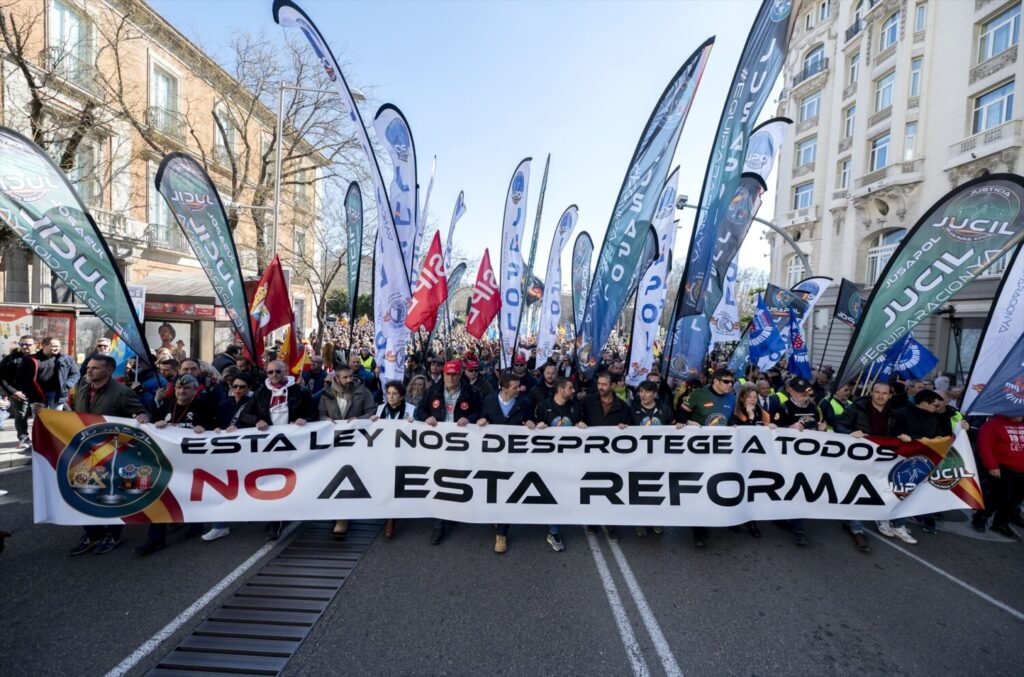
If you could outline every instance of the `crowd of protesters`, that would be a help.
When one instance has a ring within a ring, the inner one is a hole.
[[[319,352],[304,340],[309,365],[295,377],[278,357],[279,344],[269,348],[260,365],[249,359],[240,345],[230,345],[208,364],[161,346],[152,357],[156,367],[115,379],[109,339],[100,339],[81,366],[62,352],[58,339],[24,336],[0,362],[1,407],[14,417],[20,446],[30,446],[28,419],[36,408],[71,409],[77,412],[136,418],[141,423],[189,428],[193,431],[255,429],[320,420],[399,419],[459,425],[518,425],[530,429],[560,426],[762,426],[900,438],[904,441],[950,437],[959,426],[970,431],[988,507],[973,514],[972,527],[1017,539],[1009,524],[1021,525],[1020,503],[1024,496],[1024,424],[1021,417],[998,416],[968,422],[953,406],[961,393],[947,382],[893,380],[864,387],[854,383],[835,383],[829,367],[815,372],[810,380],[773,368],[763,373],[751,365],[741,374],[732,373],[713,353],[704,372],[685,379],[664,378],[656,366],[636,388],[625,386],[626,349],[614,335],[589,379],[574,366],[569,345],[557,346],[546,363],[538,364],[528,337],[506,371],[499,368],[500,343],[495,340],[475,340],[457,328],[441,342],[415,336],[402,381],[384,381],[371,349],[373,328],[365,320],[328,331]],[[122,526],[87,527],[71,555],[108,553],[122,543]],[[230,524],[185,525],[184,536],[213,541],[230,535]],[[168,526],[152,525],[137,552],[145,556],[168,546]],[[881,535],[916,544],[908,519],[876,523]],[[842,523],[857,551],[871,552],[863,523],[852,520]],[[808,544],[804,520],[778,522],[800,547]],[[494,552],[505,553],[509,546],[510,524],[496,525]],[[565,549],[559,525],[548,525],[546,542],[557,553]],[[914,518],[913,525],[928,535],[937,533],[936,515]],[[706,548],[712,530],[698,526],[690,529],[694,547]],[[430,543],[441,544],[451,524],[434,519]],[[265,524],[267,539],[279,539],[282,523]],[[638,536],[664,533],[659,526],[636,527]],[[589,532],[601,528],[612,541],[618,538],[616,527],[587,526]],[[760,526],[755,521],[739,527],[758,539]],[[348,530],[347,520],[336,520],[333,532],[342,537]],[[386,520],[384,537],[396,536],[396,520]]]

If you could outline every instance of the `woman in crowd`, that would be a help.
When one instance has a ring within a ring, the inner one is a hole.
[[[777,427],[770,422],[769,414],[763,410],[758,402],[758,395],[756,385],[748,382],[741,386],[734,410],[730,418],[729,425],[734,426],[764,426],[772,428]],[[756,538],[761,538],[761,533],[756,521],[750,521],[745,525],[749,534]]]
[[[406,402],[415,408],[419,404],[427,389],[427,381],[424,376],[419,375],[412,378],[409,383],[406,395]]]
[[[385,402],[379,406],[375,415],[371,417],[371,421],[382,419],[412,421],[416,407],[406,401],[406,389],[400,381],[389,381],[385,387]],[[384,528],[384,538],[389,539],[394,537],[396,526],[396,519],[387,519]]]

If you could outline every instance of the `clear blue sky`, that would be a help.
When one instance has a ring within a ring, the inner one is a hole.
[[[681,165],[680,192],[697,200],[724,97],[751,24],[760,4],[758,0],[727,0],[631,2],[397,2],[354,2],[297,0],[322,31],[340,61],[347,62],[346,78],[353,87],[371,86],[374,100],[397,104],[409,121],[417,147],[421,192],[425,190],[432,156],[437,155],[437,172],[430,209],[431,221],[440,224],[444,235],[458,191],[465,190],[468,209],[455,234],[460,250],[477,259],[488,246],[496,266],[505,193],[512,171],[522,157],[534,157],[528,209],[535,210],[545,154],[552,156],[537,256],[537,273],[543,276],[552,233],[561,210],[573,203],[579,205],[579,230],[587,229],[599,248],[628,163],[646,121],[669,79],[703,40],[714,34],[716,43],[681,138],[675,161]],[[269,39],[280,40],[283,29],[273,23],[270,0],[150,0],[150,4],[176,27],[220,59],[232,32],[266,30]],[[767,249],[756,223],[741,254],[741,265],[768,269]],[[682,227],[677,238],[676,257],[685,251],[696,211],[679,212]],[[773,197],[770,191],[758,216],[771,219]],[[569,244],[563,260],[563,283],[568,284]],[[774,115],[775,95],[760,116],[765,119]],[[363,110],[364,120],[371,121],[375,110]]]

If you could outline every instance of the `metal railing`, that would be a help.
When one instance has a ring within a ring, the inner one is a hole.
[[[795,76],[794,81],[794,86],[798,85],[813,76],[828,69],[828,58],[823,58],[810,64],[806,65],[802,71]]]
[[[863,30],[864,24],[863,20],[859,17],[845,30],[845,41],[849,41]]]
[[[191,249],[184,235],[176,224],[154,224],[150,223],[147,229],[147,240],[148,246],[167,250],[180,253],[191,253]]]
[[[79,88],[96,95],[102,93],[102,82],[97,68],[92,64],[85,61],[75,54],[60,47],[48,47],[41,52],[41,60],[45,69],[51,72],[58,77]]]
[[[183,117],[179,112],[156,106],[151,106],[146,109],[146,124],[153,129],[170,138],[183,143],[185,140],[186,125]]]

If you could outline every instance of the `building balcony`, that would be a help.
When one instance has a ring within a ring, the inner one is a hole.
[[[863,188],[872,183],[888,178],[894,171],[895,165],[889,165],[873,171],[857,179],[855,181],[857,188]]]
[[[1022,120],[1018,119],[1009,121],[1003,124],[965,138],[949,147],[950,160],[947,169],[1008,148],[1024,144],[1024,136],[1022,136]]]
[[[78,55],[59,47],[48,47],[41,52],[40,59],[45,70],[52,72],[55,76],[93,95],[100,95],[103,91],[103,84],[98,69],[93,65],[81,59]]]
[[[978,81],[996,73],[1005,67],[1017,62],[1019,44],[1014,46],[983,62],[971,69],[969,76],[969,83],[973,84]]]
[[[869,116],[868,127],[870,128],[883,121],[891,117],[892,113],[892,106],[888,106]]]
[[[838,145],[838,152],[844,152],[850,149],[853,139],[852,135],[841,140]]]
[[[818,204],[785,212],[778,221],[778,225],[784,227],[788,227],[817,221],[820,217]]]
[[[848,189],[840,189],[833,192],[832,197],[833,201],[845,200],[849,197],[849,193]]]
[[[147,242],[149,247],[160,249],[181,254],[191,254],[191,249],[184,234],[176,224],[167,225],[165,224],[148,224],[147,233]]]
[[[857,90],[858,82],[855,81],[851,83],[844,88],[842,93],[842,97],[844,100],[850,98],[855,94]]]
[[[184,143],[186,134],[186,126],[184,118],[179,112],[156,106],[151,106],[146,109],[146,124],[152,129],[180,143]]]
[[[893,56],[895,54],[898,43],[893,43],[892,45],[877,53],[873,60],[873,64],[877,66]]]
[[[795,87],[815,76],[828,70],[828,58],[823,58],[807,66],[799,73],[794,77],[793,86]]]
[[[125,240],[134,241],[139,244],[143,244],[146,239],[137,222],[130,220],[124,215],[96,207],[90,207],[89,211],[102,233]]]
[[[864,27],[864,23],[862,19],[858,17],[845,31],[845,41],[848,42],[861,33]]]

